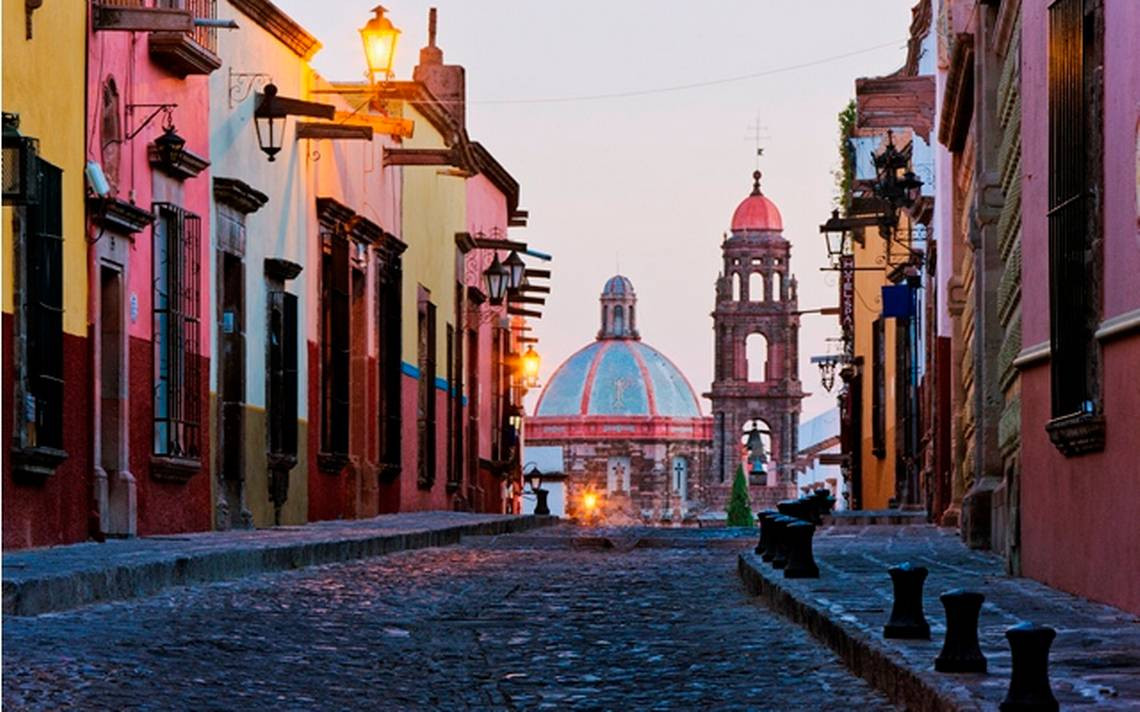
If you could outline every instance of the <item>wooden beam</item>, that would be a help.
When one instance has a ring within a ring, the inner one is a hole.
[[[280,117],[292,115],[297,116],[306,116],[331,120],[334,118],[336,111],[335,106],[331,105],[285,97],[278,95],[273,97],[268,108],[264,107],[265,97],[263,93],[256,93],[256,107],[255,116],[267,116]]]
[[[474,237],[473,240],[476,247],[482,249],[494,249],[523,251],[527,251],[527,245],[524,243],[503,239],[495,239]]]
[[[508,307],[507,310],[508,315],[517,316],[536,318],[542,318],[542,313],[534,311],[526,310],[519,308]]]
[[[509,298],[510,303],[515,304],[519,303],[526,304],[531,304],[544,305],[547,299],[540,297],[536,297],[516,294]]]
[[[388,166],[392,165],[417,166],[451,166],[459,168],[463,167],[452,149],[442,148],[386,148],[384,152],[383,165]]]
[[[358,126],[330,123],[298,122],[296,129],[296,139],[365,140],[371,141],[373,137],[372,126]]]
[[[527,268],[525,271],[524,276],[542,279],[549,279],[551,276],[551,271],[549,270]]]
[[[97,31],[104,30],[138,32],[190,32],[194,30],[193,16],[189,11],[163,8],[139,7],[126,7],[96,3],[92,7],[93,29]]]
[[[527,284],[521,286],[517,289],[521,292],[550,293],[550,287],[546,286],[534,285]]]

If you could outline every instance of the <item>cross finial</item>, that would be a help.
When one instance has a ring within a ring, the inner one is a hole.
[[[760,186],[760,182],[762,175],[761,171],[755,170],[752,175],[754,183],[753,186],[752,195],[761,195]]]
[[[763,156],[764,150],[762,143],[769,138],[766,132],[766,127],[762,124],[759,112],[757,114],[755,122],[749,125],[749,130],[748,139],[755,143],[756,159],[756,168],[759,169],[759,159]]]

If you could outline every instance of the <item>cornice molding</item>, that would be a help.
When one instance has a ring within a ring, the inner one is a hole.
[[[281,9],[268,0],[228,0],[233,7],[247,16],[303,60],[309,60],[321,47],[321,43]]]
[[[250,214],[257,211],[268,202],[268,196],[255,189],[240,179],[220,177],[213,177],[213,192],[216,201],[234,208],[245,214]]]
[[[151,166],[157,170],[173,178],[180,180],[196,177],[211,164],[207,159],[194,153],[187,149],[183,150],[178,162],[173,165],[168,165],[159,158],[157,149],[153,143],[148,146],[148,159]]]

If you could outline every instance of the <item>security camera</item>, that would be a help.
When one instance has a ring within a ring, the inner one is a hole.
[[[105,198],[111,195],[111,187],[102,168],[97,162],[90,161],[86,163],[85,173],[88,184],[91,189],[98,198]]]

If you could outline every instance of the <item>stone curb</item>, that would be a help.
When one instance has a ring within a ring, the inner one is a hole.
[[[341,539],[291,542],[281,544],[249,542],[235,544],[233,548],[189,554],[174,552],[167,558],[140,564],[113,564],[108,567],[17,581],[5,580],[2,585],[2,615],[30,616],[92,604],[151,595],[169,587],[225,581],[253,575],[361,559],[417,549],[453,545],[465,536],[492,536],[521,532],[558,523],[558,517],[525,516],[397,533],[355,534],[347,529]]]
[[[895,703],[915,712],[947,712],[989,709],[962,688],[952,689],[944,679],[932,672],[916,670],[881,641],[871,637],[853,625],[832,617],[827,610],[799,597],[789,588],[784,586],[782,575],[775,573],[752,553],[741,553],[738,559],[738,572],[749,592],[762,598],[770,608],[795,622],[831,648],[851,671],[882,691]]]

